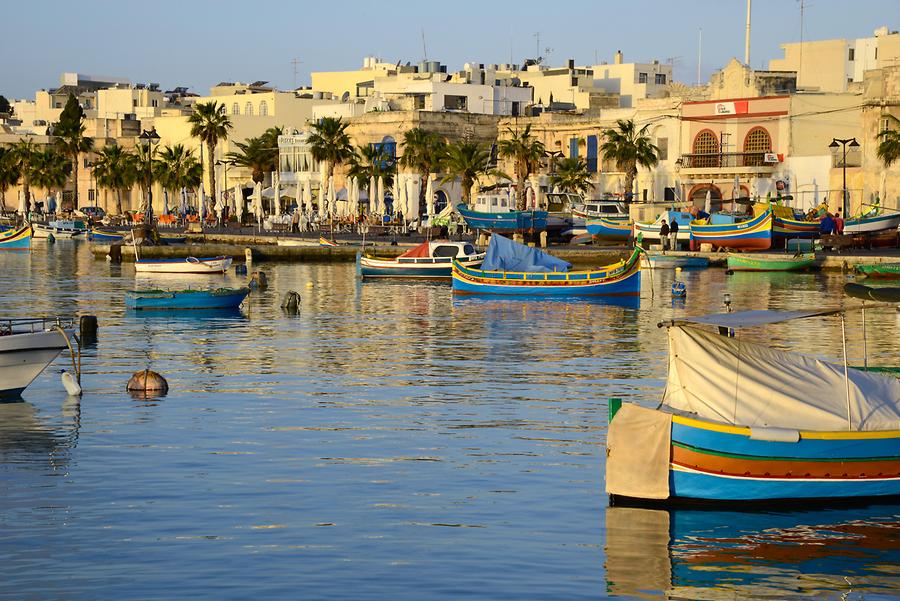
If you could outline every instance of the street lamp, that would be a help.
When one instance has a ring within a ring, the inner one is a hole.
[[[227,170],[229,165],[234,166],[236,163],[236,161],[232,159],[224,160],[220,159],[215,161],[215,165],[219,166],[220,165],[224,167],[224,190],[228,191]]]
[[[846,169],[847,147],[854,148],[858,148],[860,145],[855,138],[845,139],[840,139],[834,138],[829,147],[833,149],[842,148],[843,155],[842,160],[843,183],[842,184],[842,207],[845,218],[848,214],[847,206],[848,202],[848,198],[846,178]]]
[[[150,225],[150,219],[152,219],[152,159],[153,145],[159,143],[160,137],[157,133],[155,127],[149,131],[145,130],[139,135],[142,145],[146,145],[147,151],[147,206],[146,213],[148,216],[148,225]]]

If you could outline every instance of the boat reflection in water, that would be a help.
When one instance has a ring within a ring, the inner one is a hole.
[[[894,595],[900,584],[900,505],[873,505],[859,508],[826,509],[784,513],[687,510],[660,510],[625,507],[609,507],[606,511],[606,570],[607,590],[611,595],[656,599],[673,598],[696,599],[870,598],[878,594]]]

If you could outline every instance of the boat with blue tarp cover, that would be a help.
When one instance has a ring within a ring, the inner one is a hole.
[[[222,288],[211,290],[183,290],[179,291],[153,290],[129,291],[125,293],[125,304],[127,309],[136,310],[196,310],[219,309],[233,309],[239,307],[250,291],[246,286],[241,288]]]
[[[465,267],[457,261],[453,261],[452,280],[453,292],[459,294],[487,294],[537,296],[637,296],[640,292],[640,273],[639,250],[635,249],[627,259],[613,264],[590,270],[570,271],[571,264],[537,249],[519,243],[494,233],[480,269]]]
[[[810,499],[834,501],[900,495],[900,379],[849,366],[845,355],[841,365],[751,342],[744,335],[730,335],[734,330],[814,317],[840,316],[843,334],[846,308],[802,311],[747,311],[673,320],[658,324],[667,328],[669,343],[668,378],[661,405],[656,409],[611,402],[607,452],[606,489],[615,502],[765,502]],[[865,305],[866,310],[876,310],[879,305]],[[718,334],[703,326],[719,327]]]

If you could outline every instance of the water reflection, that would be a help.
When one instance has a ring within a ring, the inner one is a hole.
[[[53,470],[64,469],[68,461],[69,453],[77,444],[80,425],[81,406],[78,397],[68,397],[60,403],[58,414],[52,417],[43,415],[33,404],[26,401],[0,403],[0,466],[22,465],[32,467],[36,461]]]
[[[613,595],[658,599],[673,598],[710,599],[761,598],[845,598],[848,593],[859,599],[867,595],[895,593],[900,585],[900,543],[900,506],[871,506],[866,508],[807,511],[785,513],[673,510],[669,511],[619,507],[606,508],[606,564],[608,589]]]

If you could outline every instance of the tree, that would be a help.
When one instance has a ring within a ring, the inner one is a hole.
[[[638,129],[633,120],[625,120],[619,119],[615,129],[608,129],[603,133],[605,140],[601,147],[601,152],[606,159],[615,161],[619,169],[625,172],[625,185],[626,199],[629,200],[634,197],[634,182],[636,178],[639,166],[650,168],[658,164],[659,148],[651,142],[648,134],[649,124]]]
[[[19,172],[22,183],[26,212],[30,211],[31,202],[30,185],[32,169],[32,164],[38,151],[36,146],[32,140],[28,138],[19,138],[21,139],[12,146],[12,155],[11,159],[17,171]]]
[[[339,118],[325,117],[319,122],[312,125],[312,131],[307,140],[311,147],[311,153],[315,161],[324,163],[328,179],[322,183],[323,189],[327,189],[327,185],[334,177],[335,169],[351,159],[354,154],[349,137],[346,132],[349,123],[344,122]]]
[[[531,135],[531,125],[529,124],[520,133],[508,128],[509,137],[498,142],[500,157],[512,159],[514,163],[514,170],[516,181],[516,209],[521,211],[526,209],[525,181],[533,170],[539,163],[545,152],[544,144]]]
[[[4,113],[12,115],[13,109],[11,105],[6,97],[0,94],[0,113]]]
[[[102,148],[94,162],[93,173],[99,187],[116,191],[116,214],[122,214],[121,194],[123,189],[130,189],[136,181],[139,164],[135,154],[119,146],[112,145]]]
[[[90,152],[93,147],[93,140],[85,135],[85,128],[83,124],[84,112],[74,95],[70,93],[67,102],[53,131],[56,147],[70,159],[73,167],[72,171],[74,179],[74,209],[79,208],[78,193],[78,180],[79,158],[81,153]]]
[[[144,199],[141,204],[141,212],[146,212],[146,203],[150,196],[150,192],[153,182],[157,180],[157,175],[161,172],[158,158],[159,148],[151,144],[138,144],[135,148],[134,154],[135,158],[135,182],[139,184],[142,189]]]
[[[5,198],[8,188],[17,184],[20,178],[20,170],[13,149],[10,148],[0,147],[0,211],[6,211],[6,205]]]
[[[180,143],[172,147],[166,146],[158,154],[155,166],[155,178],[165,190],[175,193],[183,188],[193,189],[198,187],[202,180],[202,167],[192,151],[187,149]]]
[[[357,180],[361,185],[370,182],[372,178],[383,178],[385,186],[390,187],[393,183],[396,172],[396,165],[386,151],[379,145],[369,144],[359,146],[349,160],[348,177]]]
[[[592,177],[588,170],[586,161],[582,158],[574,157],[572,158],[563,158],[557,163],[555,173],[551,176],[550,181],[551,185],[558,186],[562,191],[567,192],[583,194],[588,192],[593,188]]]
[[[253,181],[257,183],[262,183],[266,173],[277,169],[277,146],[273,152],[264,136],[246,139],[243,143],[239,142],[235,144],[239,150],[230,152],[226,156],[236,164],[250,169]]]
[[[72,170],[72,165],[67,156],[54,148],[49,147],[41,151],[36,152],[31,162],[29,173],[31,184],[46,191],[48,196],[52,196],[54,191],[63,189]]]
[[[214,101],[194,105],[194,111],[187,120],[191,125],[190,135],[199,139],[202,144],[206,144],[208,152],[208,172],[210,184],[210,193],[211,197],[216,197],[216,188],[214,164],[215,149],[219,141],[226,139],[229,131],[233,126],[225,111],[225,106]]]
[[[417,127],[404,132],[403,149],[403,154],[400,160],[400,164],[417,172],[420,178],[420,184],[419,188],[420,196],[419,202],[421,207],[425,202],[425,196],[427,188],[427,179],[433,173],[438,172],[445,157],[447,146],[446,142],[435,133]]]
[[[877,135],[880,140],[876,152],[879,159],[884,163],[885,167],[889,167],[895,162],[900,160],[900,131],[892,129],[886,129]],[[900,125],[900,119],[888,114],[888,118],[897,125]]]
[[[483,176],[506,177],[504,174],[493,168],[490,153],[475,142],[458,141],[447,145],[445,157],[443,161],[443,170],[447,173],[441,182],[447,183],[457,178],[461,179],[463,200],[466,205],[470,204],[472,186]]]

